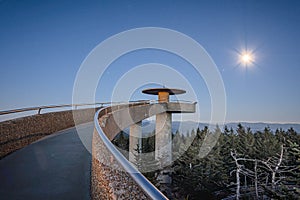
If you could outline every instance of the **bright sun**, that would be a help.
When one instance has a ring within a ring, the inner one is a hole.
[[[245,53],[241,53],[240,56],[240,63],[241,63],[246,66],[247,66],[253,63],[254,61],[254,57],[251,53],[247,52],[243,52]]]

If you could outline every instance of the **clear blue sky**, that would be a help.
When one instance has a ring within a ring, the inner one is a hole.
[[[67,103],[71,103],[73,86],[76,74],[81,64],[90,51],[102,41],[111,36],[125,30],[141,27],[163,27],[179,31],[193,38],[203,46],[214,60],[219,69],[223,79],[227,96],[227,121],[300,122],[300,1],[294,1],[162,1],[64,1],[0,0],[0,110],[40,105]],[[152,50],[132,53],[121,58],[113,64],[111,76],[105,83],[100,84],[97,93],[97,101],[105,101],[109,88],[121,75],[133,66],[145,63],[154,62],[166,64],[176,67],[185,66],[184,62],[175,56]],[[236,52],[245,49],[255,50],[255,65],[246,69],[237,65],[238,56]],[[195,84],[199,81],[199,87],[206,91],[205,84],[199,80],[190,80]],[[181,70],[188,76],[194,72]],[[209,101],[207,97],[203,97],[204,104],[208,102],[209,109]],[[138,96],[135,98],[148,98],[148,96]],[[203,112],[208,112],[204,106]]]

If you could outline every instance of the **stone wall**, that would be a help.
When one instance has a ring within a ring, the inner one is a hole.
[[[88,108],[86,109],[80,109],[72,111],[72,110],[58,112],[54,112],[34,115],[15,119],[2,122],[0,122],[0,159],[5,156],[45,136],[70,127],[75,126],[74,119],[75,118],[76,124],[85,123],[93,120],[95,112],[95,108]]]
[[[91,184],[91,193],[92,199],[103,200],[101,199],[113,200],[117,199],[119,200],[136,199],[138,200],[149,199],[144,192],[136,183],[130,176],[127,172],[125,172],[120,164],[115,160],[113,156],[106,148],[100,137],[96,131],[95,131],[93,136],[92,155],[93,156],[92,161]]]

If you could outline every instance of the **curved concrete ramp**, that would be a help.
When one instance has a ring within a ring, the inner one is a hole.
[[[76,131],[75,127],[73,127],[50,136],[34,143],[0,160],[0,199],[13,199],[90,199],[90,181],[91,155],[86,149],[81,142]],[[78,126],[83,130],[80,134],[84,134],[91,145],[92,135],[94,128],[93,123],[89,123]]]
[[[113,140],[118,133],[131,125],[157,114],[168,112],[177,113],[191,113],[195,112],[195,103],[170,102],[164,103],[160,103],[150,104],[146,102],[145,103],[133,104],[129,104],[125,105],[108,107],[102,110],[99,115],[100,116],[100,125],[102,129],[105,133],[109,140]]]

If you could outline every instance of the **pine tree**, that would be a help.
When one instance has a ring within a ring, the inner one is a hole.
[[[142,172],[145,177],[151,182],[155,185],[157,185],[157,176],[159,172],[159,161],[155,159],[155,152],[150,150],[153,148],[148,143],[145,144],[144,143],[142,148],[139,148],[139,144],[138,143],[134,153],[135,159],[135,164],[139,171]],[[149,138],[145,138],[143,139],[147,139]]]
[[[300,149],[299,145],[295,142],[288,140],[287,143],[287,154],[286,158],[285,163],[287,167],[285,169],[286,172],[284,174],[285,178],[282,183],[280,190],[281,188],[280,194],[290,199],[295,199],[300,196]]]
[[[126,132],[121,131],[112,141],[112,142],[124,156],[128,159],[129,155],[129,151],[128,153],[129,147],[129,137],[124,133]]]

